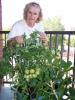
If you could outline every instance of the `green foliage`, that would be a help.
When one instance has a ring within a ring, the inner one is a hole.
[[[75,36],[73,38],[72,36],[71,42],[70,40],[71,46],[75,47]]]
[[[60,18],[56,16],[51,19],[48,19],[43,21],[44,25],[46,31],[64,31],[65,29],[63,24],[62,23]]]
[[[0,59],[0,78],[2,78],[7,75],[10,74],[10,76],[13,71],[13,68],[11,62],[10,63],[11,59],[12,55],[13,55],[9,47],[5,47],[4,49],[3,47],[3,57],[4,58]]]
[[[2,78],[10,73],[11,66],[7,59],[4,58],[0,60],[0,78]],[[7,61],[6,62],[6,60],[7,60]]]
[[[60,18],[56,16],[51,19],[48,19],[43,21],[45,29],[45,31],[64,31],[65,29],[62,23]],[[59,34],[58,33],[57,38],[58,43],[56,44],[61,45],[61,41],[62,35]],[[53,34],[52,37],[52,42],[54,48],[56,40],[56,35]],[[49,40],[50,34],[48,37],[49,41],[50,39]],[[65,37],[64,38],[65,40]]]
[[[75,36],[73,35],[71,36],[70,37],[70,46],[75,47]],[[65,42],[66,45],[68,45],[68,38],[66,37],[64,42]]]
[[[73,69],[71,66],[72,63],[70,61],[66,62],[60,59],[60,53],[57,49],[56,53],[54,49],[51,49],[51,50],[47,47],[46,47],[42,44],[41,43],[37,44],[38,43],[34,40],[37,40],[37,36],[36,32],[34,32],[29,39],[25,40],[28,42],[26,46],[24,47],[19,46],[17,47],[16,43],[15,46],[8,50],[8,47],[6,50],[9,61],[12,61],[12,59],[10,59],[12,57],[12,55],[15,60],[15,68],[12,63],[11,65],[13,66],[14,74],[13,73],[14,80],[14,84],[17,89],[21,94],[22,92],[22,96],[24,100],[32,100],[32,98],[39,98],[37,97],[42,96],[43,98],[43,100],[62,100],[63,95],[65,95],[69,89],[69,85],[70,85],[72,81],[71,76],[69,76],[65,77],[65,76],[69,71]],[[32,41],[33,39],[35,42],[35,43]],[[70,97],[69,95],[68,99]]]

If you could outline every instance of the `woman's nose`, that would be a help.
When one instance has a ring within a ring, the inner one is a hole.
[[[31,18],[34,19],[34,14],[31,14]]]

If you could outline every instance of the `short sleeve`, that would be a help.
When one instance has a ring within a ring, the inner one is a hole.
[[[24,30],[21,24],[17,22],[18,23],[16,23],[12,26],[11,30],[8,35],[8,40],[9,40],[16,37],[16,36],[20,36],[24,34]]]

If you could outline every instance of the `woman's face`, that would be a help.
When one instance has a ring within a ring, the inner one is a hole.
[[[32,8],[31,6],[27,13],[27,23],[33,25],[35,24],[39,16],[40,9],[36,7],[32,6]]]

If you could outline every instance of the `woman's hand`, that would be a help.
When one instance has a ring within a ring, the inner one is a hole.
[[[7,41],[7,45],[10,47],[12,47],[15,42],[19,44],[23,44],[24,43],[23,36],[15,36],[17,37],[13,38],[12,39]]]
[[[47,37],[45,33],[43,32],[40,33],[40,38],[42,42],[43,43],[47,44]]]
[[[16,36],[16,38],[15,39],[18,44],[23,44],[24,42],[23,36]]]

